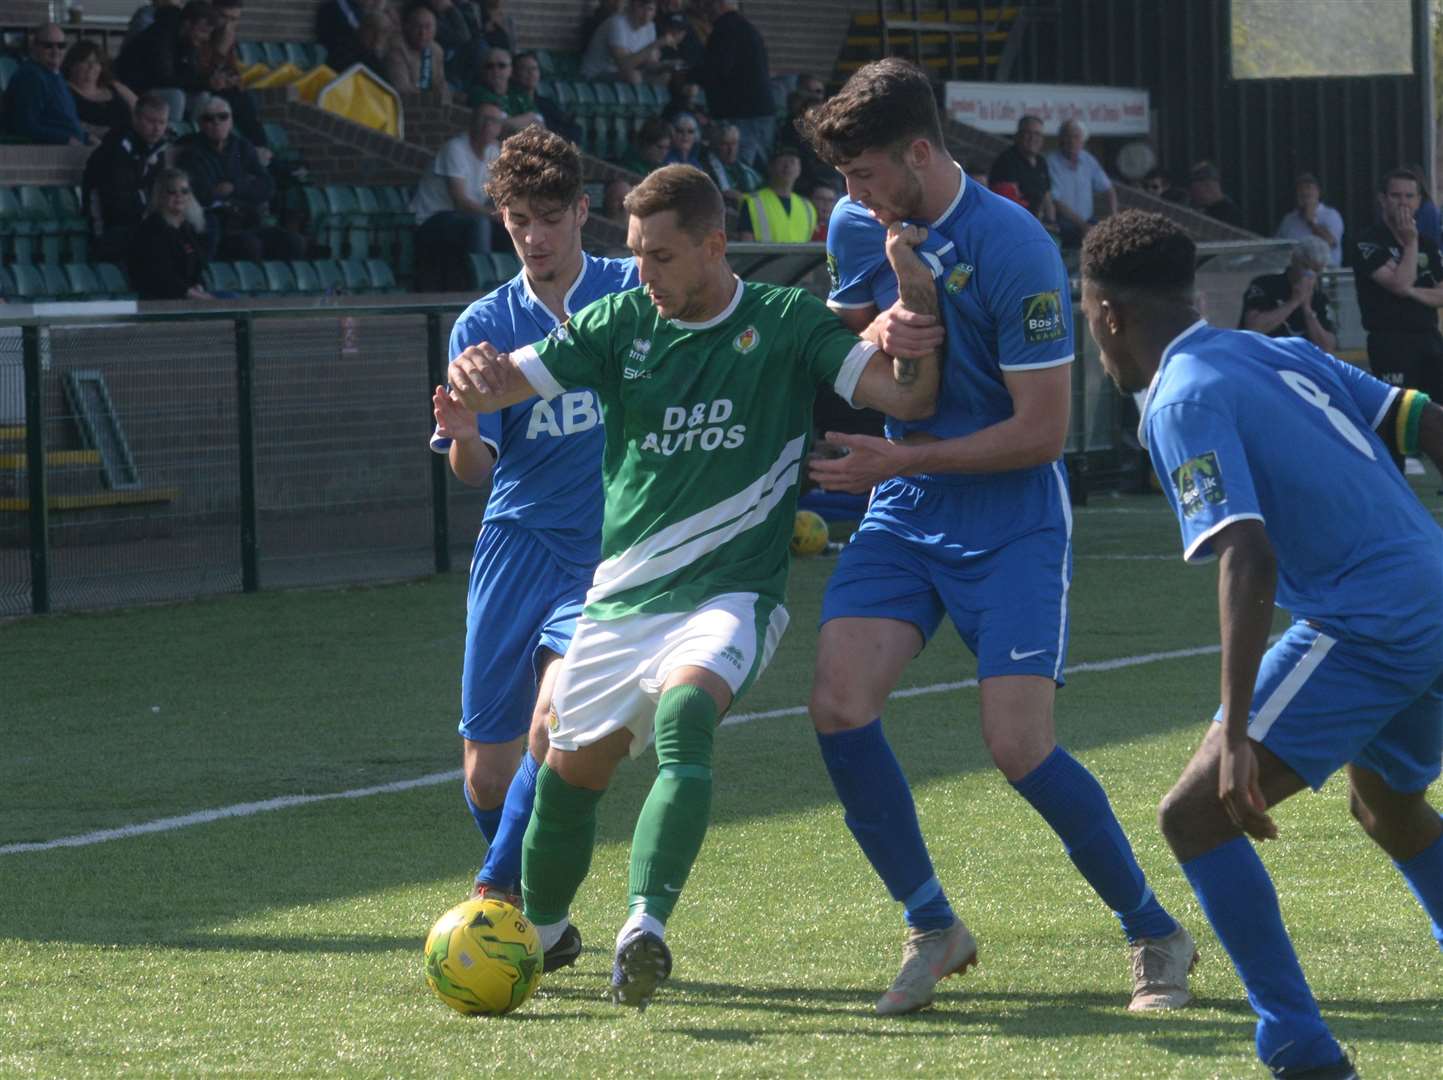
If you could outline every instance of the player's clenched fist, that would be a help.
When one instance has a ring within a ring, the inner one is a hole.
[[[487,395],[503,393],[507,379],[507,358],[486,341],[477,345],[468,347],[451,362],[448,368],[448,381],[453,399],[474,413],[485,410]]]

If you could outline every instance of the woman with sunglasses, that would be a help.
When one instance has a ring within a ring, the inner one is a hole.
[[[193,196],[189,176],[183,170],[167,168],[157,175],[145,218],[137,231],[129,252],[129,271],[131,283],[141,300],[204,300],[213,298],[201,285],[201,275],[208,261],[205,250],[205,214]]]

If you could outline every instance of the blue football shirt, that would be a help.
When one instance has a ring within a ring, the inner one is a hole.
[[[1297,619],[1306,619],[1333,637],[1399,642],[1438,631],[1443,623],[1438,597],[1443,594],[1443,533],[1404,481],[1375,430],[1399,391],[1355,367],[1337,360],[1301,338],[1271,338],[1251,332],[1212,328],[1200,320],[1169,344],[1145,402],[1140,434],[1150,451],[1160,482],[1179,520],[1186,559],[1197,562],[1212,557],[1211,538],[1234,521],[1253,519],[1263,522],[1278,562],[1277,602]]]
[[[483,522],[512,522],[527,528],[561,560],[593,568],[599,557],[603,501],[601,475],[604,434],[599,404],[591,389],[571,390],[546,403],[537,397],[476,418],[479,434],[497,456]],[[469,306],[456,321],[450,337],[449,354],[452,360],[468,347],[486,341],[505,353],[542,340],[557,324],[557,320],[534,294],[524,272]],[[638,286],[634,261],[598,258],[583,253],[581,273],[563,300],[568,317],[601,297]],[[430,448],[439,453],[448,453],[451,440],[433,434]]]
[[[941,312],[947,333],[937,413],[925,420],[908,422],[887,418],[887,434],[894,439],[913,431],[925,431],[943,439],[964,436],[1012,417],[1014,404],[1002,377],[1005,371],[1038,369],[1070,363],[1074,352],[1069,282],[1056,244],[1027,209],[968,180],[959,168],[961,182],[956,198],[937,220],[926,224],[929,233],[920,250],[937,280]],[[828,302],[833,309],[888,307],[898,298],[898,285],[885,255],[886,229],[860,204],[845,196],[836,204],[828,228],[828,267],[833,281]],[[965,477],[948,475],[929,478],[952,483],[967,482]]]

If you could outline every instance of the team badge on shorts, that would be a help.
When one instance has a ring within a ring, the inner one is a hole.
[[[559,717],[554,705],[549,708],[548,717],[548,727],[550,731],[555,732],[559,727]]]
[[[1029,344],[1062,339],[1065,332],[1059,291],[1054,290],[1030,295],[1022,299],[1024,339]]]
[[[1226,494],[1219,463],[1215,452],[1210,451],[1186,461],[1170,474],[1184,518],[1192,518],[1202,511],[1206,505],[1217,505],[1226,501]]]
[[[959,263],[951,269],[945,281],[945,289],[951,295],[956,295],[965,287],[975,271],[975,267],[966,263]]]
[[[754,350],[759,343],[760,339],[759,333],[754,326],[749,326],[734,339],[733,346],[738,352],[744,355]]]

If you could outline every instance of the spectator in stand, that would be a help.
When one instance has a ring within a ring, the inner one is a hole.
[[[1142,177],[1141,186],[1142,190],[1155,197],[1171,203],[1186,204],[1188,196],[1186,191],[1176,186],[1172,174],[1161,167],[1155,167]]]
[[[1239,228],[1243,227],[1241,209],[1222,191],[1220,171],[1211,161],[1201,161],[1194,165],[1189,173],[1189,202],[1193,208],[1218,221]]]
[[[435,40],[443,52],[448,80],[454,89],[464,92],[483,77],[483,69],[489,50],[495,43],[489,42],[482,29],[480,8],[469,0],[426,0],[437,21]]]
[[[187,102],[197,95],[209,92],[208,81],[201,71],[201,51],[208,43],[216,21],[213,6],[203,0],[191,0],[181,9],[169,8],[157,9],[152,25],[122,49],[115,63],[116,76],[138,94],[155,91],[166,95],[170,105],[172,120],[179,120],[187,116]]]
[[[168,144],[169,105],[161,95],[146,94],[137,101],[130,121],[124,125],[112,127],[86,162],[82,182],[82,199],[95,241],[91,251],[98,260],[123,262],[146,211],[148,199],[160,172],[165,167],[164,157]]]
[[[490,166],[498,155],[504,112],[494,104],[484,103],[474,107],[468,131],[447,141],[418,185],[411,207],[419,227],[416,237],[416,288],[422,292],[460,291],[471,287],[470,255],[490,252],[492,244],[492,204],[484,189],[490,177]]]
[[[61,65],[61,72],[71,92],[78,117],[82,124],[95,129],[125,128],[129,126],[136,96],[127,86],[114,80],[111,74],[107,55],[94,41],[82,40],[72,45],[65,55]]]
[[[621,168],[643,176],[662,166],[671,147],[671,136],[670,125],[659,117],[651,117],[644,122],[633,136],[631,144],[618,163]]]
[[[178,9],[181,5],[181,0],[154,0],[140,6],[132,15],[127,25],[127,29],[122,41],[122,49],[152,25],[159,9],[172,8]]]
[[[496,105],[506,116],[503,125],[503,137],[533,124],[547,126],[544,118],[537,108],[532,94],[512,86],[513,61],[508,51],[493,47],[487,53],[482,69],[482,81],[472,88],[469,101],[473,107],[483,103]]]
[[[141,300],[204,300],[213,298],[201,285],[202,273],[208,261],[204,236],[207,224],[205,214],[194,197],[186,172],[168,167],[160,171],[156,178],[146,214],[131,243],[128,262],[130,282]]]
[[[230,104],[219,95],[203,98],[198,112],[199,132],[180,141],[177,165],[189,175],[192,191],[206,213],[212,251],[225,260],[298,259],[305,255],[305,243],[296,232],[264,224],[269,202],[276,192],[275,181],[260,161],[254,146],[234,129]]]
[[[675,29],[666,37],[658,38],[654,20],[656,9],[655,0],[628,0],[625,11],[609,18],[594,33],[586,48],[579,72],[584,79],[611,79],[636,84],[665,76],[672,68],[662,64],[662,49],[674,46],[681,36]]]
[[[91,141],[90,135],[81,125],[73,96],[60,72],[62,58],[66,49],[64,33],[56,23],[46,23],[36,28],[30,35],[30,57],[19,65],[5,91],[0,113],[0,128],[12,135],[37,143],[52,145],[85,145]]]
[[[661,114],[662,118],[671,122],[678,113],[688,113],[695,117],[700,125],[704,128],[711,126],[711,118],[703,102],[701,87],[687,71],[678,69],[672,73],[667,85],[668,101]]]
[[[801,170],[799,158],[793,146],[778,143],[769,160],[767,184],[743,198],[738,225],[738,238],[743,241],[756,241],[766,243],[801,243],[810,241],[816,231],[819,221],[817,210],[807,198],[793,192]]]
[[[820,78],[809,73],[802,73],[797,75],[795,83],[795,91],[803,96],[806,101],[806,109],[822,102],[826,99],[825,85]]]
[[[622,177],[614,177],[605,186],[603,196],[602,216],[620,223],[626,223],[628,219],[628,213],[624,206],[624,200],[626,196],[632,189],[631,183]]]
[[[1252,280],[1245,294],[1239,328],[1278,337],[1291,336],[1305,337],[1320,349],[1330,352],[1336,348],[1336,335],[1325,291],[1318,287],[1318,276],[1328,265],[1330,250],[1326,241],[1317,236],[1310,235],[1296,242],[1288,270],[1281,273],[1260,276]]]
[[[709,148],[704,152],[705,170],[717,185],[727,203],[734,207],[739,206],[743,196],[755,191],[763,185],[762,177],[751,166],[740,160],[740,133],[735,124],[713,125],[713,137]]]
[[[1015,184],[1022,202],[1036,217],[1047,223],[1055,223],[1057,216],[1051,193],[1051,172],[1042,152],[1044,136],[1042,119],[1027,113],[1021,117],[1014,135],[1013,145],[996,157],[988,171],[989,185],[1008,182]]]
[[[807,139],[802,136],[799,121],[806,112],[818,103],[810,92],[798,89],[790,92],[787,98],[787,115],[776,138],[778,142],[786,145],[795,152],[800,163],[801,174],[797,184],[798,190],[806,190],[818,185],[825,185],[839,190],[846,186],[841,174],[821,159]]]
[[[1341,266],[1344,225],[1340,212],[1321,202],[1321,185],[1312,173],[1302,173],[1296,178],[1294,187],[1296,206],[1281,219],[1276,232],[1276,237],[1299,241],[1311,238],[1321,239],[1329,248],[1328,266]]]
[[[535,52],[524,52],[516,55],[513,65],[510,88],[513,105],[522,113],[538,113],[545,127],[574,143],[580,143],[583,130],[573,117],[561,110],[556,102],[538,92],[541,76],[540,64]]]
[[[400,31],[394,19],[388,17],[389,8],[386,13],[375,13],[364,16],[356,33],[356,51],[346,65],[361,64],[381,76],[386,68],[386,56],[400,39]],[[345,67],[336,70],[345,71]]]
[[[363,23],[370,17],[381,18],[385,32],[381,35],[383,39],[388,39],[400,30],[384,0],[328,0],[317,8],[315,33],[318,41],[327,51],[326,64],[339,73],[358,62],[365,63],[379,74],[384,70],[382,65],[370,63],[376,57],[365,54],[384,55],[384,49],[377,51],[373,45],[363,45],[361,31]]]
[[[599,0],[582,24],[579,40],[580,47],[583,52],[592,40],[597,30],[613,16],[621,12],[623,8],[623,0]]]
[[[1096,195],[1106,195],[1107,215],[1115,214],[1117,209],[1116,193],[1109,178],[1096,158],[1083,148],[1088,134],[1083,124],[1075,119],[1068,119],[1059,128],[1059,148],[1046,156],[1052,200],[1056,212],[1062,245],[1067,248],[1080,246],[1083,236],[1098,219],[1095,203]]]
[[[384,77],[398,93],[436,93],[444,102],[449,100],[443,53],[435,41],[437,17],[424,0],[411,0],[404,9],[400,36],[394,40],[384,59]]]
[[[680,71],[699,69],[705,57],[705,45],[685,13],[685,0],[659,0],[655,23],[658,40],[673,42],[662,47],[661,63],[673,65]]]
[[[515,20],[512,16],[504,12],[503,0],[480,0],[482,34],[489,46],[514,51],[517,35]]]
[[[215,14],[215,26],[208,41],[201,47],[199,65],[201,76],[212,95],[223,97],[232,109],[234,128],[252,143],[262,164],[269,167],[273,156],[254,98],[241,84],[241,65],[238,52],[238,35],[242,12],[242,0],[212,0]]]
[[[740,157],[749,165],[764,165],[776,138],[776,107],[771,94],[769,62],[765,42],[756,27],[739,12],[736,0],[704,0],[705,9],[711,18],[712,28],[706,42],[706,57],[698,78],[705,92],[709,108],[718,122],[736,125],[741,136]]]
[[[700,129],[697,119],[691,114],[682,112],[675,115],[670,122],[671,138],[671,147],[665,158],[665,164],[686,164],[704,170],[700,139]]]
[[[1423,189],[1414,172],[1400,168],[1384,176],[1380,189],[1381,221],[1354,232],[1352,265],[1362,323],[1367,333],[1367,350],[1371,371],[1386,382],[1425,392],[1436,401],[1443,401],[1443,340],[1438,327],[1438,309],[1443,307],[1443,257],[1437,244],[1420,235],[1415,219]]]
[[[817,225],[811,238],[812,242],[825,243],[831,214],[839,195],[838,190],[823,184],[815,185],[806,195],[815,207],[817,215]]]

